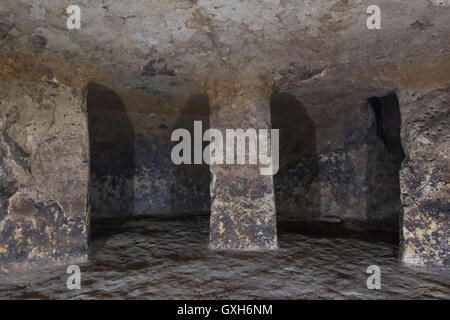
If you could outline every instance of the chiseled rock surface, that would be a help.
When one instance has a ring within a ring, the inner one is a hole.
[[[1,75],[6,79],[30,78],[37,81],[43,77],[54,77],[67,85],[79,86],[90,81],[113,84],[118,87],[141,87],[162,86],[162,82],[173,83],[172,89],[191,86],[193,82],[201,83],[220,73],[239,72],[243,74],[256,74],[273,77],[284,89],[291,89],[318,78],[338,81],[348,86],[355,84],[362,85],[372,82],[379,84],[393,80],[407,82],[437,83],[449,76],[441,70],[450,70],[448,17],[450,6],[436,6],[434,0],[411,0],[407,1],[377,0],[382,13],[381,30],[367,30],[367,7],[375,3],[371,0],[334,0],[326,1],[304,0],[227,0],[137,0],[122,2],[111,0],[96,1],[82,0],[75,1],[81,10],[81,30],[67,30],[66,25],[68,3],[55,1],[3,0],[0,4]],[[420,72],[421,78],[413,77]]]
[[[211,211],[210,248],[217,249],[241,249],[246,250],[273,249],[278,247],[277,238],[275,204],[273,176],[260,174],[259,165],[250,165],[247,161],[245,165],[211,165]],[[224,138],[224,157],[229,150],[225,150],[225,129],[270,129],[270,91],[267,87],[249,84],[213,83],[208,90],[211,111],[210,120],[211,127],[220,130]],[[248,148],[245,152],[247,160]]]
[[[68,259],[72,261],[85,259],[87,251],[88,225],[86,212],[88,180],[88,138],[86,112],[83,108],[83,94],[81,90],[61,86],[30,83],[2,82],[0,88],[0,268],[7,269],[34,264],[60,264]]]
[[[362,138],[351,136],[353,124],[370,133],[372,129],[363,122],[367,117],[342,119],[356,110],[354,102],[390,93],[400,88],[413,90],[450,87],[450,6],[437,6],[435,0],[377,1],[382,11],[381,30],[367,30],[367,6],[374,4],[372,0],[279,0],[190,0],[76,1],[81,9],[81,30],[66,29],[66,3],[54,1],[2,0],[0,4],[0,73],[2,97],[0,150],[1,168],[0,202],[1,236],[0,256],[3,261],[36,261],[58,246],[53,256],[63,256],[68,248],[86,248],[86,225],[85,202],[88,177],[88,147],[86,121],[79,109],[82,104],[81,93],[72,94],[71,87],[84,88],[89,81],[116,88],[128,88],[161,101],[172,95],[204,93],[211,81],[239,83],[238,77],[246,77],[252,84],[264,78],[264,90],[233,106],[234,92],[225,90],[223,98],[209,91],[209,98],[221,111],[213,111],[210,127],[253,127],[248,115],[253,112],[270,127],[268,115],[270,88],[296,96],[305,105],[315,99],[308,110],[320,125],[337,115],[342,118],[331,126],[318,125],[317,141],[325,141],[335,135],[336,146],[317,150],[319,157],[304,160],[309,176],[301,177],[302,169],[295,172],[304,186],[312,182],[313,190],[325,191],[325,197],[310,201],[320,212],[308,212],[313,217],[334,218],[348,202],[365,196],[363,170],[365,153],[371,152],[383,161],[388,160],[379,144],[361,148]],[[404,145],[408,157],[402,173],[403,200],[405,209],[405,262],[446,264],[442,245],[448,242],[448,221],[443,219],[449,197],[445,192],[448,180],[447,143],[448,125],[428,138],[424,132],[413,139],[419,128],[404,119]],[[238,247],[258,246],[273,247],[276,243],[272,178],[261,176],[244,166],[239,169],[212,167],[212,237],[220,247],[230,246],[230,240]],[[225,206],[247,208],[255,213],[250,217],[230,220],[221,228],[219,212],[238,212]],[[364,202],[352,201],[344,216],[358,218],[366,209]],[[410,99],[403,96],[399,106],[407,119],[421,116],[423,110],[409,111]],[[44,215],[63,217],[51,220],[61,226],[59,233],[45,233]],[[343,184],[352,194],[340,192],[341,177],[349,173],[356,174]],[[378,209],[381,200],[376,197],[368,202],[375,207],[375,218],[385,214]],[[344,98],[353,102],[339,110],[320,107],[338,105]],[[146,172],[138,183],[143,195],[148,188]],[[147,148],[146,143],[137,133],[137,151]],[[23,234],[30,234],[25,243],[48,243],[41,246],[24,246]],[[344,152],[338,141],[350,141],[350,151]],[[42,85],[18,85],[22,81],[42,82]],[[253,238],[264,227],[266,239]],[[373,190],[388,194],[378,183]],[[228,230],[223,239],[219,241],[220,230]],[[6,241],[21,245],[8,248]],[[138,206],[145,207],[149,202],[139,201]],[[73,257],[85,249],[74,249]],[[447,107],[436,102],[441,112]],[[377,173],[377,166],[365,167]],[[253,194],[245,198],[240,190]],[[436,155],[436,161],[424,161]],[[246,180],[232,180],[234,175]],[[419,227],[418,220],[428,222]],[[418,247],[426,243],[428,249]],[[410,218],[422,215],[424,219]],[[250,231],[252,224],[259,226]],[[40,112],[28,111],[41,108]]]
[[[450,250],[450,134],[448,130],[450,126],[450,88],[426,92],[402,91],[399,96],[402,114],[402,140],[406,155],[400,175],[403,210],[403,224],[402,233],[403,237],[402,254],[403,261],[416,264],[448,265],[450,261],[449,256]]]

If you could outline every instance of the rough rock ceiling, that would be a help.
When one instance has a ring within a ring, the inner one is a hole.
[[[212,79],[264,79],[280,90],[303,95],[358,90],[368,94],[392,90],[398,87],[419,88],[426,86],[442,87],[450,85],[450,6],[436,6],[433,0],[178,0],[135,0],[129,1],[107,0],[76,0],[72,3],[81,6],[81,30],[66,30],[66,2],[54,0],[2,0],[0,4],[0,80],[13,80],[50,81],[54,78],[67,85],[83,86],[91,80],[122,88],[132,88],[146,92],[168,92],[173,95],[200,92],[204,83]],[[380,6],[382,13],[382,30],[368,30],[366,26],[367,7],[373,4]]]

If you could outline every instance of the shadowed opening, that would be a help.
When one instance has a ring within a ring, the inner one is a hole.
[[[400,109],[397,97],[394,93],[381,97],[372,97],[368,99],[368,104],[372,112],[372,125],[367,136],[368,154],[368,158],[366,170],[366,178],[368,186],[367,213],[368,221],[375,226],[377,230],[387,230],[396,233],[396,242],[399,242],[401,210],[399,173],[402,161],[405,157],[401,142],[400,129],[401,131],[401,118]]]
[[[171,133],[178,128],[187,129],[191,135],[191,142],[194,138],[194,121],[201,121],[203,130],[209,129],[209,107],[207,95],[195,94],[185,97],[167,97],[163,100],[158,97],[148,96],[139,96],[124,90],[117,91],[99,84],[91,84],[88,88],[87,101],[90,148],[90,166],[89,209],[91,221],[91,239],[96,253],[113,236],[123,232],[129,232],[137,237],[155,236],[150,242],[163,241],[164,233],[156,232],[169,226],[173,221],[181,219],[197,219],[202,224],[202,237],[206,240],[209,229],[210,197],[210,175],[209,166],[205,164],[197,165],[189,164],[175,165],[171,158],[171,150],[179,141],[171,141]]]
[[[336,105],[335,109],[325,108],[320,112],[306,107],[293,95],[286,93],[273,93],[271,101],[272,128],[280,130],[280,170],[274,177],[277,215],[281,247],[283,243],[283,233],[290,232],[300,233],[312,237],[357,238],[369,241],[381,241],[398,244],[399,234],[400,198],[399,171],[404,155],[400,138],[400,110],[395,94],[367,99],[367,107],[356,113],[344,103]]]

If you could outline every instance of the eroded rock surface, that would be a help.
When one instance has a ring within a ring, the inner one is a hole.
[[[88,233],[87,197],[89,161],[86,112],[83,108],[83,95],[81,90],[60,86],[13,82],[1,82],[0,87],[0,167],[1,173],[0,196],[0,267],[7,268],[38,263],[57,264],[67,260],[74,261],[86,258]]]
[[[406,154],[400,175],[403,210],[402,229],[403,243],[402,247],[403,253],[402,257],[404,261],[417,264],[449,265],[450,241],[450,137],[448,129],[450,125],[450,89],[425,92],[403,91],[399,96],[402,107],[402,140]]]
[[[396,215],[399,210],[398,169],[402,156],[391,143],[396,126],[386,122],[389,117],[371,109],[366,99],[399,93],[402,118],[402,142],[406,156],[401,175],[403,214],[403,260],[412,263],[448,264],[448,105],[446,96],[450,85],[450,6],[437,5],[435,0],[377,1],[382,13],[381,30],[370,30],[366,27],[368,0],[284,1],[190,0],[76,1],[81,9],[81,30],[66,29],[66,3],[53,1],[3,0],[0,4],[0,195],[0,263],[23,263],[83,256],[87,245],[89,158],[104,159],[110,150],[120,155],[104,165],[91,165],[91,199],[97,201],[92,212],[100,217],[134,214],[180,212],[182,208],[203,209],[209,200],[206,167],[173,166],[169,159],[171,131],[178,127],[190,127],[197,114],[179,117],[189,98],[207,94],[211,105],[210,126],[220,128],[275,128],[280,124],[282,149],[281,168],[275,179],[260,176],[256,166],[212,167],[211,204],[211,246],[219,248],[276,248],[275,210],[280,216],[332,222],[348,222],[376,229],[397,229]],[[112,90],[118,97],[102,110],[93,111],[89,120],[81,93],[93,82]],[[283,96],[280,108],[269,116],[271,93]],[[100,133],[88,143],[88,125],[102,121]],[[118,105],[126,111],[111,110]]]

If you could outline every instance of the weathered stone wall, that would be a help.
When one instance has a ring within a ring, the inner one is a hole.
[[[87,250],[88,227],[87,200],[89,162],[87,121],[82,90],[57,85],[14,82],[0,82],[0,267],[4,269],[39,263],[55,264],[86,259]]]
[[[448,265],[450,249],[450,135],[450,88],[421,93],[417,93],[413,91],[401,91],[399,95],[402,115],[402,140],[406,155],[401,171],[401,197],[403,208],[402,231],[402,258],[405,262],[419,264]]]
[[[394,95],[382,99],[384,117],[378,120],[383,123],[382,136],[377,131],[377,119],[372,109],[365,99],[345,100],[335,99],[317,106],[307,101],[304,105],[291,94],[277,94],[272,97],[272,124],[274,128],[280,128],[280,171],[275,178],[277,213],[282,218],[292,218],[313,221],[343,222],[365,228],[397,231],[400,211],[398,170],[402,159],[399,131],[400,121],[399,114],[391,114],[399,111]]]
[[[171,133],[177,128],[184,128],[190,130],[192,137],[194,120],[201,120],[205,131],[209,125],[207,100],[199,98],[193,102],[189,98],[181,108],[190,110],[169,113],[147,107],[138,108],[135,102],[122,101],[121,97],[111,89],[98,85],[90,85],[88,95],[89,126],[90,136],[91,170],[90,205],[93,218],[101,218],[136,215],[167,214],[201,214],[210,210],[209,191],[210,175],[208,165],[175,165],[171,159],[171,151],[176,142],[171,142]]]

